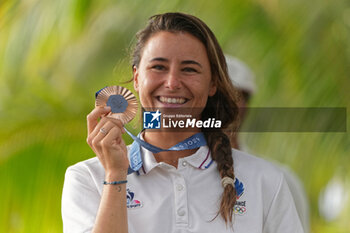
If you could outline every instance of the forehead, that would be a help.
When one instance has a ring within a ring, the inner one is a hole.
[[[207,52],[205,47],[201,41],[192,35],[188,33],[184,32],[172,32],[162,31],[153,35],[147,42],[144,47],[142,55],[141,60],[146,60],[151,59],[155,57],[163,57],[169,60],[184,60],[192,59],[197,60],[205,65],[209,63]]]

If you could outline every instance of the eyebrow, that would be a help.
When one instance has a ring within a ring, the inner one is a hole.
[[[200,66],[198,67],[202,67],[202,65],[200,63],[193,60],[185,60],[180,63],[182,64],[194,64]],[[168,62],[169,60],[165,58],[161,57],[158,57],[151,59],[150,62],[157,61]]]
[[[186,61],[182,61],[181,64],[194,64],[200,66],[198,67],[202,67],[203,66],[199,63],[193,60],[184,60]]]
[[[160,57],[156,57],[156,58],[151,59],[150,62],[157,61],[168,61],[168,59]]]

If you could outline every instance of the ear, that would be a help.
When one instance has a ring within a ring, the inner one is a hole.
[[[213,82],[212,80],[210,83],[210,85],[208,95],[208,96],[212,97],[211,96],[215,95],[216,91],[217,91],[217,87],[216,86]]]
[[[133,74],[134,86],[134,90],[137,92],[139,92],[138,75],[138,70],[136,66],[133,66]]]

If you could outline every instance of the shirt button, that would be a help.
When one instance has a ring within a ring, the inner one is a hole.
[[[186,212],[184,211],[186,210],[178,210],[177,213],[179,216],[184,216]]]
[[[184,190],[183,189],[183,185],[179,184],[177,186],[177,190],[180,191]]]
[[[183,165],[185,167],[187,164],[186,160],[185,162],[184,160],[182,163],[182,167]]]

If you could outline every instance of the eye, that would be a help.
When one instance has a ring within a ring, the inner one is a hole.
[[[152,69],[161,71],[166,69],[164,65],[154,65],[150,68]]]
[[[198,73],[197,69],[196,69],[192,67],[186,67],[181,70],[188,73]]]

